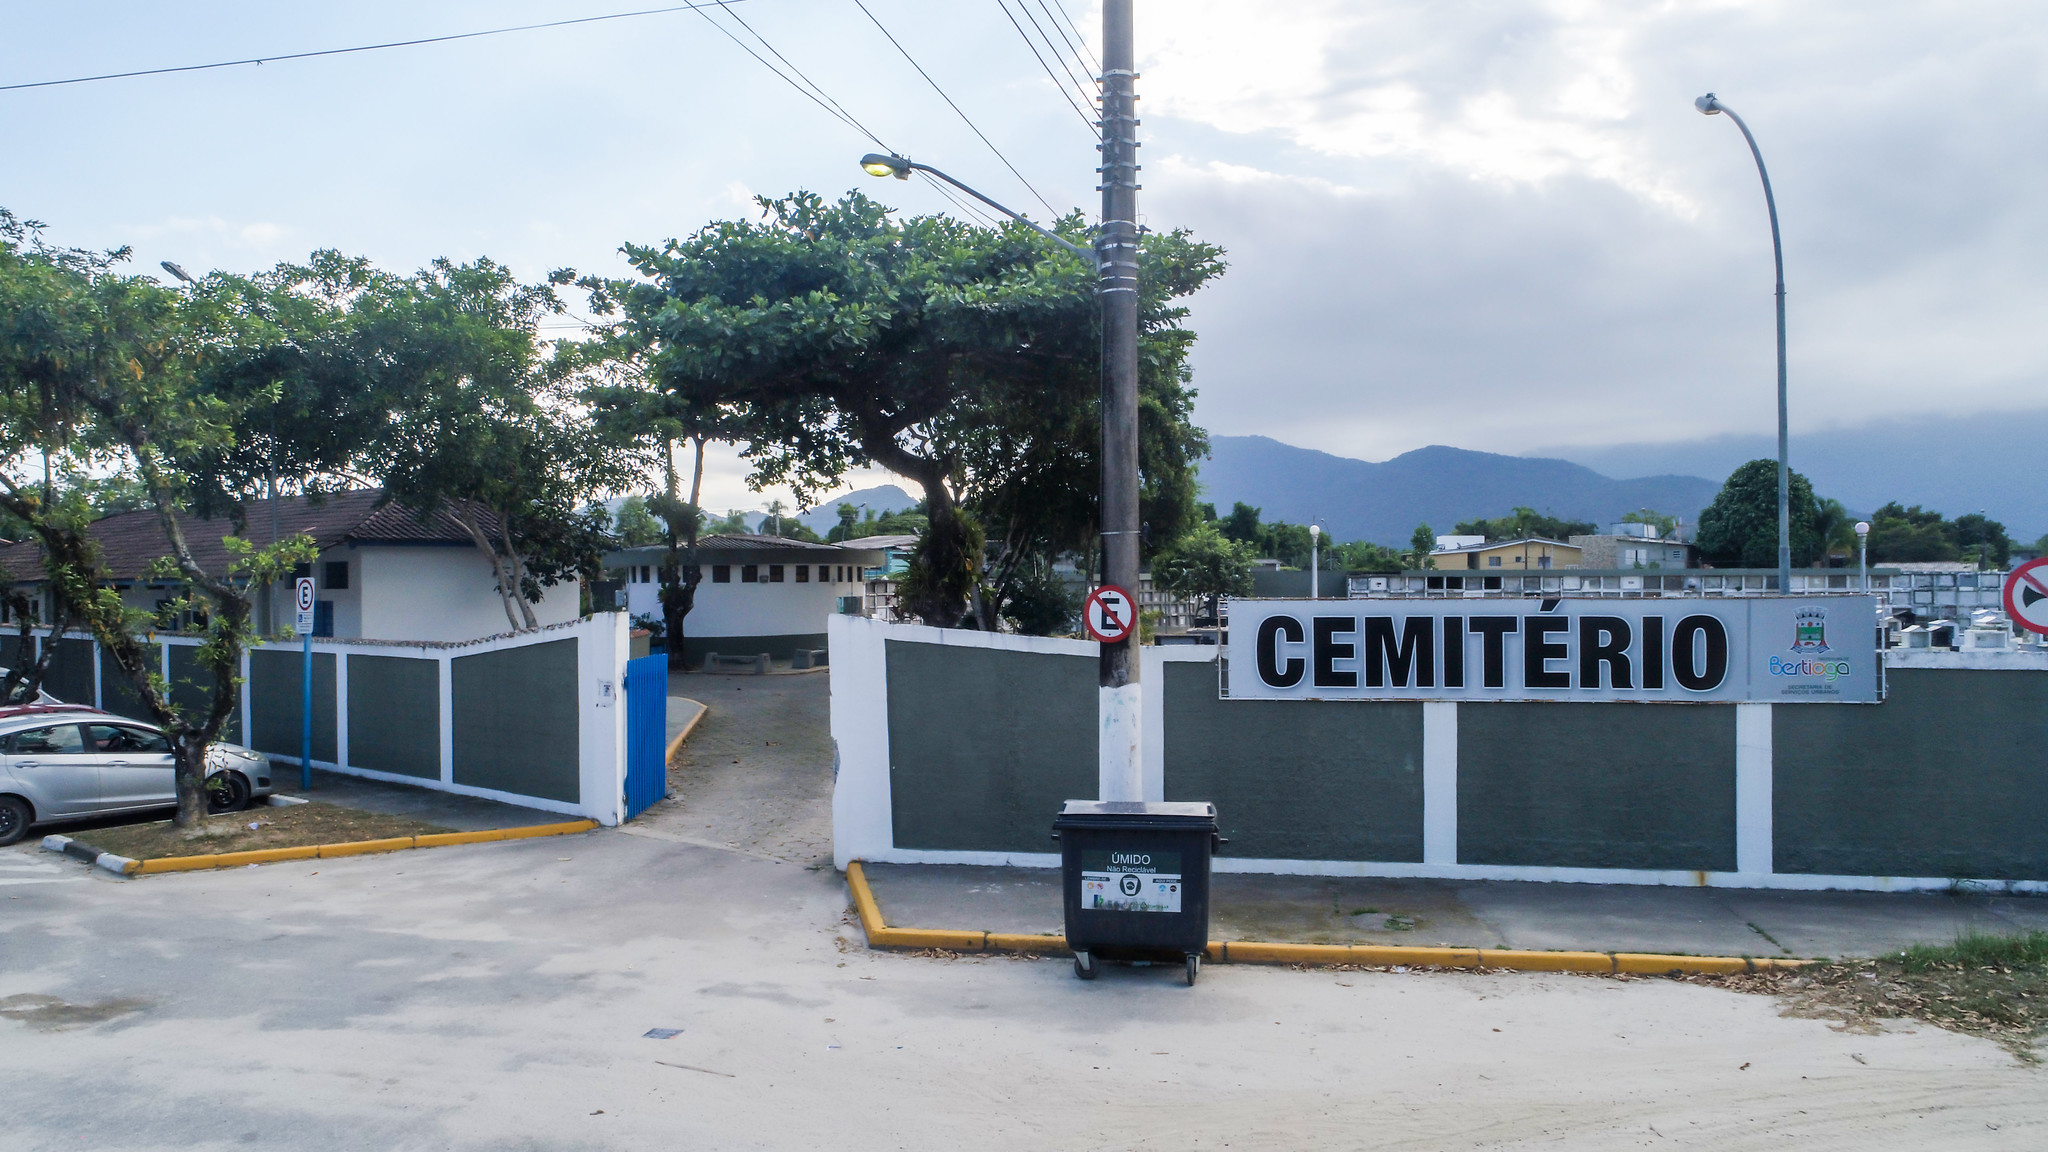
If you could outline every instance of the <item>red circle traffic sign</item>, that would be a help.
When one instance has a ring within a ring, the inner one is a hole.
[[[1090,636],[1102,643],[1118,643],[1129,637],[1137,624],[1138,612],[1135,600],[1125,589],[1112,585],[1103,585],[1091,592],[1086,599],[1082,613],[1084,625]]]
[[[2008,618],[2033,632],[2048,636],[2048,556],[2027,562],[2014,569],[2007,577],[2003,590],[2003,607]]]

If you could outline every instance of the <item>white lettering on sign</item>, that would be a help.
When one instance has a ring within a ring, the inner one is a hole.
[[[1616,601],[1586,598],[1438,602],[1366,600],[1339,606],[1317,601],[1231,601],[1228,697],[1261,699],[1875,701],[1879,698],[1874,597],[1841,597]]]

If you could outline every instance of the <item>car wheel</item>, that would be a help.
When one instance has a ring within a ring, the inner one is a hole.
[[[27,830],[32,820],[32,811],[26,802],[12,796],[0,796],[0,846],[10,845],[20,840]]]
[[[239,811],[247,806],[251,793],[250,785],[240,774],[232,771],[222,771],[208,776],[206,782],[207,806],[209,813],[216,814]]]

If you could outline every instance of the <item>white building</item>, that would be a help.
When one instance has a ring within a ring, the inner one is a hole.
[[[856,540],[845,545],[818,544],[763,535],[713,535],[699,539],[696,557],[702,576],[684,627],[685,660],[695,665],[709,652],[736,655],[768,654],[787,660],[796,649],[825,649],[827,621],[835,613],[862,614],[865,570],[884,563],[884,555]],[[621,575],[630,616],[661,621],[659,570],[668,552],[663,545],[622,549],[605,556],[604,567]]]
[[[307,534],[321,550],[316,561],[299,572],[316,580],[316,635],[350,639],[464,641],[514,631],[496,587],[491,562],[445,511],[425,517],[385,500],[381,489],[334,493],[323,498],[279,497],[274,508],[277,539]],[[111,582],[130,606],[166,614],[179,589],[149,577],[150,565],[170,551],[155,511],[136,511],[102,518],[88,530],[100,547]],[[229,558],[223,539],[236,534],[232,522],[180,515],[180,525],[197,563],[209,573],[223,573]],[[0,563],[16,585],[40,590],[44,583],[39,546],[31,541],[0,547]],[[546,588],[533,609],[539,625],[567,622],[580,614],[580,587],[572,581]],[[273,632],[292,623],[292,579],[258,593],[255,620],[260,631]],[[242,537],[260,546],[272,541],[272,504],[266,500],[245,504]],[[165,619],[172,630],[189,621]]]

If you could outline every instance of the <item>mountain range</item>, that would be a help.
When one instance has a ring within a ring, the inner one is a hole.
[[[1338,540],[1366,540],[1404,548],[1418,523],[1428,523],[1437,533],[1449,533],[1457,521],[1508,515],[1515,506],[1529,506],[1543,513],[1605,525],[1643,507],[1673,515],[1692,525],[1719,489],[1719,482],[1688,475],[1656,475],[1616,480],[1568,460],[1511,456],[1439,446],[1424,447],[1383,462],[1370,462],[1297,447],[1262,436],[1211,436],[1211,457],[1201,465],[1202,500],[1213,502],[1222,515],[1237,501],[1262,509],[1263,519],[1303,523],[1318,521]]]

